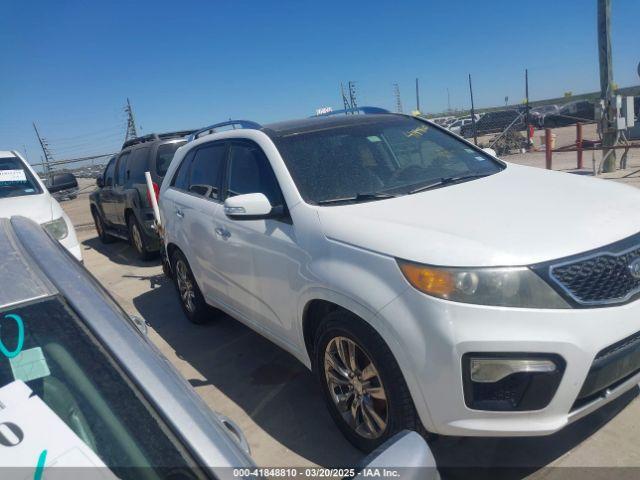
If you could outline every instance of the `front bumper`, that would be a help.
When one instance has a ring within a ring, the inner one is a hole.
[[[426,428],[434,433],[469,436],[523,436],[551,434],[612,400],[632,388],[640,381],[640,372],[632,373],[613,386],[581,402],[576,402],[596,356],[604,349],[640,331],[640,301],[610,308],[551,310],[492,307],[451,302],[434,298],[410,288],[379,312],[379,321],[387,331],[383,332],[404,373],[419,414]],[[567,363],[555,394],[547,406],[536,411],[495,411],[473,410],[466,405],[464,398],[462,356],[471,352],[515,352],[558,355]]]

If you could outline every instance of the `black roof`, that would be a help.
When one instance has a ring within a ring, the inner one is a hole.
[[[135,145],[143,143],[179,138],[186,137],[192,134],[196,130],[182,130],[184,131],[179,131],[162,133],[158,134],[154,133],[132,139],[127,141],[122,145],[122,149]]]
[[[302,133],[306,133],[319,130],[351,125],[359,125],[376,123],[382,120],[388,121],[393,120],[403,120],[407,117],[395,114],[353,114],[355,115],[333,116],[320,116],[280,122],[264,125],[262,130],[271,136],[279,137]]]

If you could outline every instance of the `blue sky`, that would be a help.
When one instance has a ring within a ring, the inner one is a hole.
[[[531,100],[560,96],[568,90],[578,93],[599,90],[596,24],[596,0],[388,1],[268,1],[95,2],[5,0],[0,11],[0,57],[4,69],[0,79],[0,149],[26,149],[32,163],[39,161],[40,151],[30,122],[35,121],[51,145],[57,159],[115,150],[120,144],[125,130],[124,103],[129,96],[143,133],[196,127],[233,117],[264,122],[311,115],[320,106],[340,107],[339,82],[356,81],[359,104],[394,108],[393,83],[399,83],[405,112],[415,108],[414,80],[420,77],[422,111],[440,111],[447,107],[447,87],[454,107],[468,107],[467,73],[472,73],[476,106],[501,105],[507,95],[513,103],[524,98],[524,68],[529,68]],[[620,87],[640,84],[636,70],[640,57],[640,3],[636,0],[613,0],[612,36],[615,78]]]

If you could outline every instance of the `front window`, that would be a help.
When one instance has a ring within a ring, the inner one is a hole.
[[[381,118],[362,117],[362,122],[330,126],[319,125],[317,129],[283,135],[274,139],[293,178],[303,198],[308,202],[318,204],[363,201],[392,196],[411,194],[423,190],[497,173],[504,168],[502,164],[453,136],[414,118],[385,116]]]
[[[119,478],[134,479],[199,478],[193,461],[137,388],[61,297],[50,297],[46,299],[0,311],[0,388],[19,380],[25,383],[45,405],[44,414],[60,419],[80,439],[82,448],[87,447]],[[25,435],[24,440],[48,450],[47,465],[58,459],[60,464],[77,461],[82,449],[65,450],[65,446],[58,444],[69,437],[61,431],[51,431],[56,421],[46,421],[34,435],[41,438],[36,442]],[[26,418],[37,414],[34,405],[23,407],[35,409],[22,419],[28,427]],[[14,410],[14,423],[20,428],[19,412]]]
[[[38,194],[42,192],[39,185],[31,173],[19,158],[15,157],[5,157],[0,159],[0,198],[14,197]]]

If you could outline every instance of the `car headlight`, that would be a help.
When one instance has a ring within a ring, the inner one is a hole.
[[[42,225],[46,231],[47,231],[58,240],[66,238],[69,232],[64,217],[59,218],[48,222],[43,223]]]
[[[455,267],[449,268],[428,266],[398,259],[399,268],[411,285],[422,292],[436,297],[458,302],[496,306],[531,308],[547,308],[551,309],[566,308],[571,308],[569,304],[544,281],[536,274],[526,267],[474,268],[461,268]]]

